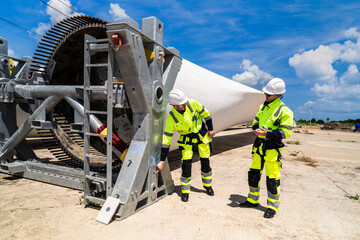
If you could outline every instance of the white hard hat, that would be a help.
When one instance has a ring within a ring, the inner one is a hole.
[[[181,105],[186,103],[189,99],[182,91],[177,89],[174,89],[170,91],[169,96],[169,104],[172,105]]]
[[[262,89],[263,92],[270,95],[280,95],[285,93],[286,92],[285,87],[285,83],[282,79],[278,78],[274,78],[268,82],[266,86]]]

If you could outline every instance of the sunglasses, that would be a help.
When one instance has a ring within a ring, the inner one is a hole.
[[[270,95],[266,93],[264,93],[265,95],[269,97],[272,96],[274,95]]]

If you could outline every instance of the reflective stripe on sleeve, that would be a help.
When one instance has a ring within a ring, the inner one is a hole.
[[[162,144],[162,148],[170,148],[170,145]]]
[[[286,128],[287,129],[292,130],[292,126],[285,125],[281,125],[278,127],[282,128]]]
[[[164,130],[164,135],[170,137],[174,136],[173,135],[173,133],[165,132]]]
[[[206,118],[203,119],[206,121],[210,120],[211,119],[213,118],[210,116]]]

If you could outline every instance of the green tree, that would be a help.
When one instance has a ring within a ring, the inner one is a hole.
[[[324,121],[321,119],[320,119],[315,122],[318,124],[324,124]]]

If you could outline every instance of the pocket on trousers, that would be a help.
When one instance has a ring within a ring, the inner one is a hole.
[[[271,150],[266,150],[266,154],[264,158],[266,160],[264,161],[271,162],[277,162],[278,160],[278,151],[277,153],[276,149],[269,149]]]

